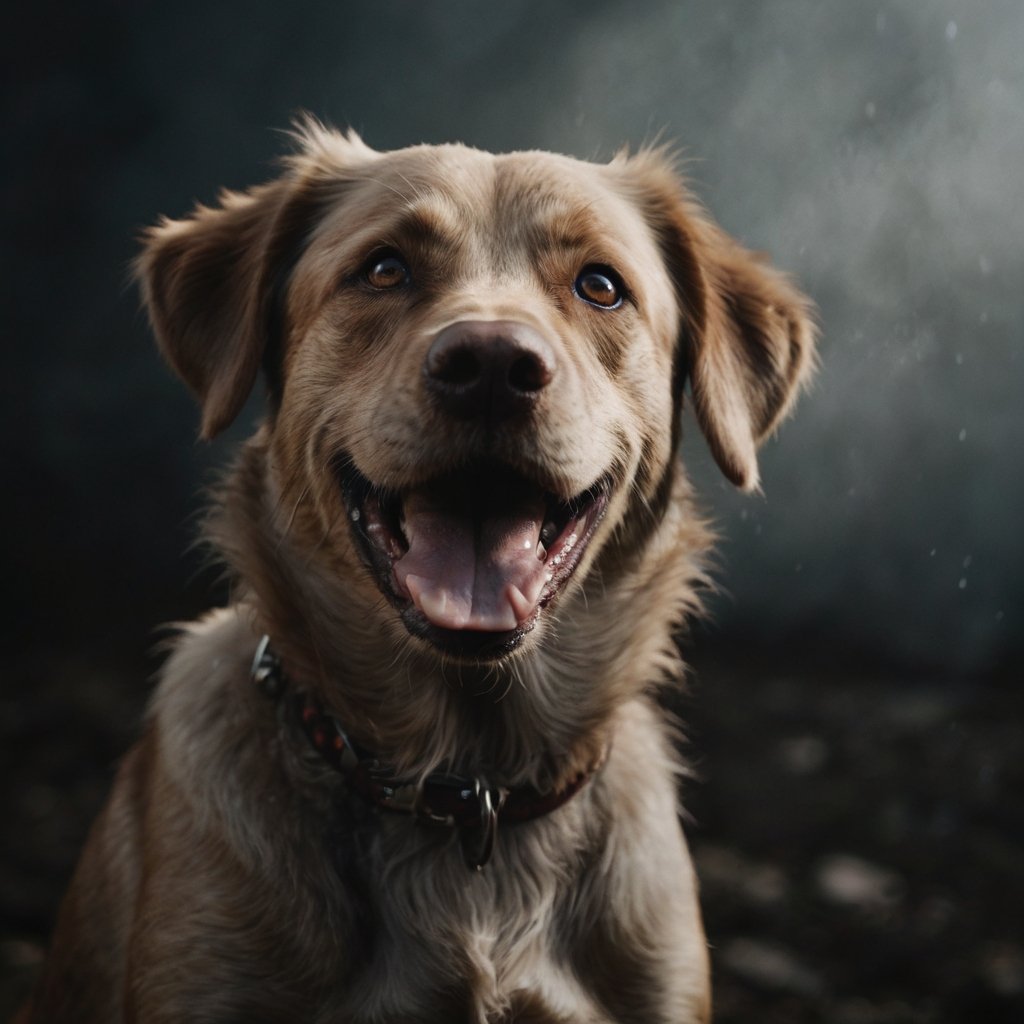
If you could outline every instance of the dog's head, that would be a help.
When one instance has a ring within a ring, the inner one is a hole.
[[[202,436],[213,437],[236,417],[262,368],[268,385],[268,489],[287,514],[281,532],[339,574],[375,582],[365,604],[370,623],[399,621],[428,648],[476,659],[498,659],[543,637],[546,620],[613,551],[620,565],[657,530],[672,488],[684,383],[689,379],[696,417],[725,476],[743,489],[757,487],[756,446],[782,417],[813,362],[807,303],[788,281],[715,227],[694,203],[663,153],[651,150],[598,165],[540,152],[493,155],[460,146],[425,146],[378,154],[356,138],[309,126],[278,180],[150,230],[139,265],[145,298],[161,350],[202,403]]]

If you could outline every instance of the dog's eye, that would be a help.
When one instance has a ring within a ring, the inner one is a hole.
[[[374,288],[384,290],[396,288],[406,284],[410,278],[410,273],[408,268],[401,258],[392,254],[388,254],[371,259],[365,272],[365,278],[368,284]]]
[[[574,284],[574,290],[578,297],[591,304],[606,309],[613,309],[621,304],[623,290],[617,276],[609,268],[591,266],[583,269],[578,276]]]

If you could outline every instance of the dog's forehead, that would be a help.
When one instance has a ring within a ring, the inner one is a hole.
[[[642,245],[649,237],[648,228],[638,209],[618,188],[618,182],[606,166],[548,153],[530,152],[510,154],[496,158],[494,196],[495,217],[500,223],[528,226],[535,232],[559,235],[569,241],[582,242],[595,232],[606,238],[613,238],[629,246]]]
[[[350,198],[365,222],[418,218],[456,234],[499,235],[507,243],[517,238],[525,244],[550,236],[579,244],[598,233],[604,241],[616,240],[628,249],[652,249],[652,236],[638,209],[619,186],[619,177],[607,166],[540,151],[493,154],[453,143],[439,146],[420,146],[379,155],[355,175],[359,187]]]

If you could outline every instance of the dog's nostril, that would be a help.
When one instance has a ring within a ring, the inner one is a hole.
[[[481,374],[481,364],[477,355],[470,347],[462,347],[439,354],[437,358],[430,361],[427,372],[438,382],[456,386],[466,386],[478,380]]]
[[[509,367],[508,374],[508,382],[513,390],[526,393],[541,391],[551,381],[551,372],[546,363],[533,353],[525,353],[513,361]]]

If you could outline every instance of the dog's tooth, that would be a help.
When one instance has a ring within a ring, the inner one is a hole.
[[[535,552],[538,559],[542,561],[546,558],[547,554],[547,549],[541,541],[538,541]]]
[[[423,589],[420,594],[420,601],[421,609],[430,622],[438,623],[445,623],[445,614],[448,604],[447,592]]]
[[[361,513],[359,509],[353,509],[350,514],[350,517],[353,522],[358,522],[361,517]]]
[[[439,590],[433,589],[428,579],[410,574],[405,577],[405,584],[415,605],[421,610],[428,620],[436,624],[442,621],[448,604],[447,594],[443,589]]]
[[[506,593],[508,599],[513,613],[515,617],[515,625],[519,625],[526,621],[534,611],[534,606],[519,589],[515,584],[509,584]]]

